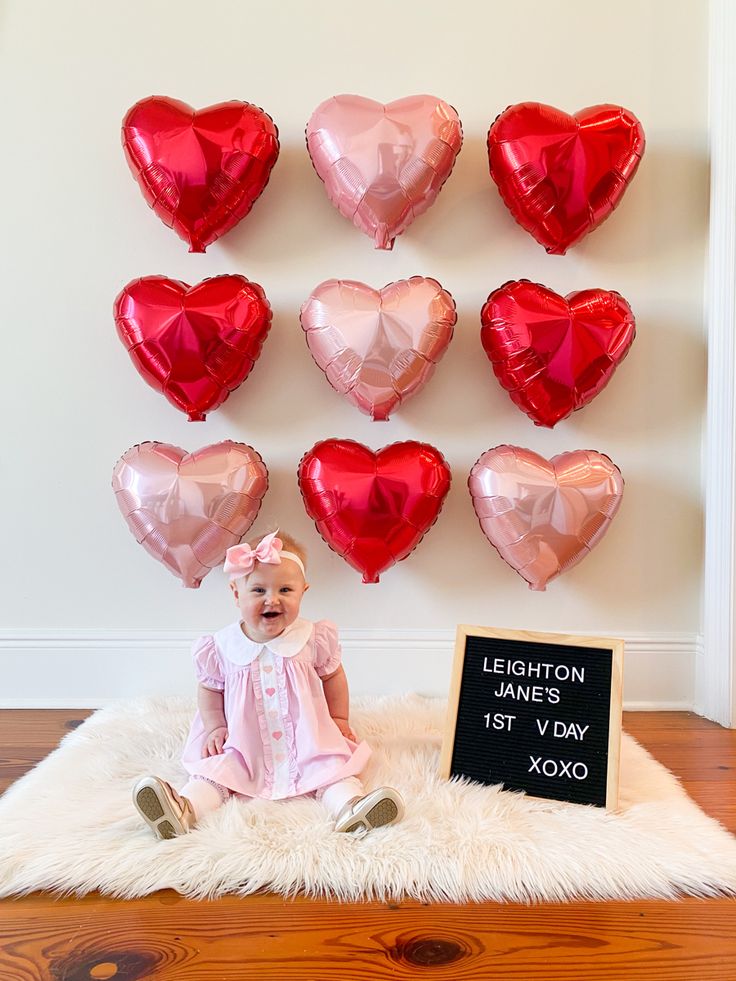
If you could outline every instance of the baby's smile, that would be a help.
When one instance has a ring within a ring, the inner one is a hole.
[[[232,583],[236,603],[242,615],[243,630],[250,639],[256,642],[266,643],[281,635],[298,617],[302,598],[307,588],[300,566],[288,559],[280,563],[258,563],[252,572]]]

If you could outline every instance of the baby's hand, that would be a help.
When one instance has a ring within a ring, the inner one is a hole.
[[[228,729],[224,726],[220,726],[210,731],[206,736],[202,754],[202,758],[221,754],[223,750],[223,746],[228,736]]]
[[[346,738],[352,741],[357,741],[357,738],[354,732],[350,726],[347,719],[333,717],[333,720],[338,727],[342,735]]]

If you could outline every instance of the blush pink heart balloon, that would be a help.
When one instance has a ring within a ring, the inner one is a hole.
[[[387,420],[391,411],[426,384],[452,338],[457,316],[453,297],[432,278],[417,277],[392,283],[380,290],[356,281],[328,280],[316,287],[302,306],[300,317],[310,352],[334,389],[375,420]]]
[[[158,442],[139,443],[126,451],[114,467],[112,483],[118,506],[135,538],[155,558],[162,563],[188,587],[197,588],[210,570],[224,561],[226,549],[238,543],[255,520],[268,485],[268,471],[259,454],[250,446],[230,440],[200,448],[191,454],[178,447]]]
[[[407,97],[385,105],[360,96],[344,94],[333,97],[320,104],[311,116],[306,129],[307,147],[317,174],[323,180],[329,198],[342,214],[374,240],[376,248],[390,250],[396,237],[420,214],[430,206],[450,173],[462,144],[462,127],[456,111],[444,101],[428,95]]]
[[[580,450],[559,454],[549,461],[530,450],[510,445],[501,445],[487,451],[477,460],[470,473],[469,488],[475,511],[485,535],[504,560],[527,581],[532,590],[544,590],[548,582],[579,563],[605,534],[621,503],[624,485],[620,471],[607,456],[591,450]]]

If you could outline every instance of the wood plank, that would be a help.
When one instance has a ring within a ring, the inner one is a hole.
[[[78,899],[39,894],[0,902],[0,980],[8,981],[65,981],[163,979],[170,981],[233,981],[256,976],[263,981],[353,981],[415,978],[423,974],[466,981],[496,977],[518,981],[585,979],[589,981],[727,981],[736,976],[736,901],[728,899],[523,905],[485,903],[474,905],[423,904],[419,902],[346,904],[300,898],[291,901],[269,894],[196,903],[167,890],[141,900],[121,901],[94,894]],[[687,713],[625,713],[624,727],[682,779],[686,789],[715,817],[736,831],[736,783],[733,779],[736,733]],[[0,789],[46,755],[89,711],[0,711]]]
[[[323,900],[286,900],[270,895],[194,903],[167,891],[144,900],[112,901],[95,896],[52,903],[38,895],[4,906],[0,934],[0,976],[6,981],[32,981],[50,978],[77,981],[103,976],[124,979],[240,979],[253,976],[266,981],[355,981],[412,978],[430,970],[433,977],[473,980],[497,976],[506,979],[655,979],[659,981],[727,981],[736,962],[735,903],[723,900],[700,901],[547,905],[537,907],[485,904],[474,906],[417,903],[337,905]]]

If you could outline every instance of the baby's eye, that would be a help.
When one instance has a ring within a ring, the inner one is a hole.
[[[261,587],[253,587],[251,591],[255,593],[263,593],[265,590]]]
[[[291,587],[282,587],[280,591],[283,592],[287,592],[287,593],[292,591]]]

